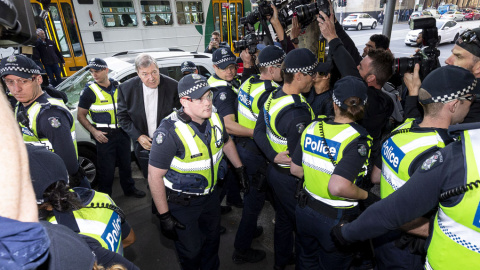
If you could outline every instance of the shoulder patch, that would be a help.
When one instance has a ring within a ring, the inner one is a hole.
[[[222,92],[222,94],[221,92],[219,96],[220,100],[224,101],[226,98],[227,93],[226,92]]]
[[[440,151],[437,151],[431,156],[425,160],[421,167],[422,172],[423,171],[427,171],[435,167],[436,167],[442,163],[443,163],[443,157]]]
[[[165,136],[165,133],[161,132],[160,131],[157,135],[156,139],[156,143],[158,144],[162,144],[164,140]]]
[[[305,131],[306,123],[303,122],[296,125],[296,126],[298,133],[301,133],[299,134],[303,133],[304,129]]]
[[[367,152],[367,148],[365,144],[358,144],[357,149],[358,152],[360,156],[364,157],[367,156],[368,150]]]
[[[48,120],[51,126],[55,128],[57,128],[61,126],[61,122],[60,122],[58,117],[52,117],[48,118]]]

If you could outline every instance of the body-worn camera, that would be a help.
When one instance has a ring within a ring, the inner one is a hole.
[[[312,22],[316,19],[316,15],[319,14],[319,11],[323,11],[327,16],[330,16],[330,5],[328,1],[329,0],[316,0],[316,2],[310,4],[300,5],[295,8],[296,10],[297,15],[299,23],[303,26],[305,26],[311,23]]]
[[[402,76],[406,73],[412,73],[416,63],[420,64],[420,70],[419,74],[422,81],[431,71],[441,66],[438,59],[440,52],[436,47],[438,43],[438,31],[436,27],[436,20],[433,18],[418,18],[411,20],[410,29],[414,30],[417,29],[422,29],[422,33],[423,41],[425,46],[411,57],[406,57],[396,58],[394,62],[393,69],[394,73]]]
[[[259,42],[258,38],[255,33],[251,33],[247,35],[241,40],[233,42],[234,52],[238,53],[246,49],[248,49],[249,54],[255,54],[257,49],[256,46]]]

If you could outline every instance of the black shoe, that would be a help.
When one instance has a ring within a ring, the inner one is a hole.
[[[146,193],[143,191],[139,190],[135,188],[134,187],[134,191],[132,193],[126,194],[125,195],[125,196],[132,197],[132,196],[136,198],[142,198],[146,196]]]
[[[244,206],[244,205],[243,201],[240,201],[236,203],[231,203],[227,201],[227,203],[226,201],[227,206],[232,206],[238,208],[243,208]]]
[[[221,215],[227,214],[228,213],[232,211],[232,207],[230,206],[221,206]]]
[[[218,231],[220,231],[220,235],[222,235],[226,233],[226,228],[224,226],[220,226],[220,230]]]
[[[254,263],[258,262],[262,260],[266,257],[266,252],[262,250],[258,250],[250,248],[243,252],[236,250],[234,252],[232,256],[232,259],[235,264],[241,264],[249,262],[250,263]]]
[[[261,226],[257,226],[253,236],[253,239],[260,237],[263,233],[263,227]]]

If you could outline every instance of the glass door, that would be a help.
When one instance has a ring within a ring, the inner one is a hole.
[[[222,42],[227,42],[233,52],[233,41],[240,40],[242,33],[239,33],[238,25],[241,17],[243,17],[243,0],[213,0],[213,11],[214,29],[220,32]]]

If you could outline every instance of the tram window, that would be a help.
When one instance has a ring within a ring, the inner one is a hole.
[[[142,12],[142,19],[143,25],[147,26],[166,25],[172,25],[173,23],[172,14],[170,5],[170,1],[140,1]]]
[[[201,1],[177,1],[176,3],[176,7],[178,23],[181,24],[201,24],[204,22],[203,13],[203,5]]]
[[[74,55],[76,57],[82,56],[83,54],[78,34],[76,27],[76,23],[70,4],[66,3],[61,3],[61,6],[65,20],[65,24],[66,24],[71,44],[73,49]]]
[[[62,24],[59,11],[57,5],[52,3],[49,7],[50,17],[52,20],[53,25],[55,34],[58,41],[58,44],[60,48],[60,52],[62,53],[63,57],[71,57],[70,51],[68,46],[67,41],[65,34],[65,31]]]
[[[138,25],[137,18],[133,4],[131,0],[117,0],[113,1],[109,0],[101,0],[101,14],[104,27],[133,27]]]

